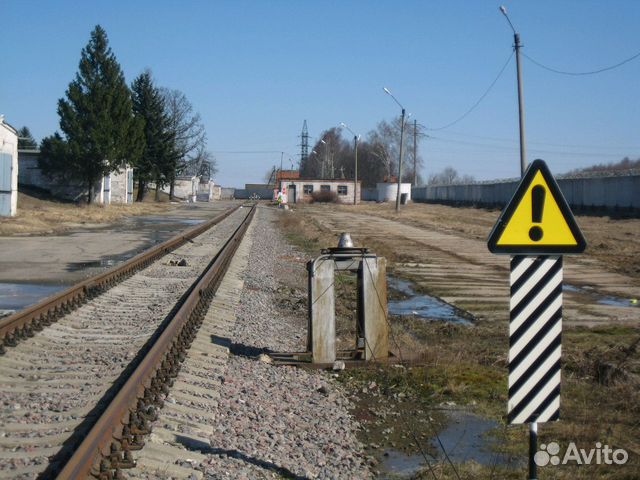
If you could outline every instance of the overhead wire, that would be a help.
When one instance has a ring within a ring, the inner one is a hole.
[[[547,149],[531,148],[529,152],[534,152],[542,154],[565,155],[577,156],[600,157],[606,156],[617,157],[624,157],[625,153],[597,153],[568,151],[552,150]],[[439,137],[429,136],[430,139],[443,142],[469,146],[477,148],[478,147],[503,151],[510,150],[516,150],[517,146],[498,145],[494,145],[475,142],[470,142],[462,140],[450,139]]]
[[[535,141],[527,140],[527,144],[532,144],[557,147],[574,148],[606,149],[610,149],[612,145],[574,144],[567,144]],[[519,142],[517,138],[513,138],[486,136],[470,134],[458,131],[450,131],[444,132],[449,135],[472,138],[500,142],[504,142],[516,144]],[[640,149],[640,144],[636,145],[616,145],[617,148]],[[430,138],[435,138],[431,136],[427,136]]]
[[[620,62],[610,66],[591,71],[577,72],[564,71],[550,67],[541,63],[525,53],[521,52],[523,56],[536,65],[544,69],[557,74],[572,76],[582,76],[598,74],[603,72],[612,70],[620,67],[627,63],[631,62],[640,56],[640,52]]]
[[[468,110],[455,120],[445,125],[439,127],[433,128],[427,128],[427,130],[434,131],[442,130],[450,127],[456,124],[468,116],[472,111],[476,109],[493,88],[503,73],[510,62],[514,54],[513,50],[509,57],[500,70],[498,74],[493,81],[485,91],[480,97]]]

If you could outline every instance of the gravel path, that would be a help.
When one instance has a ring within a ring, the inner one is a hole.
[[[273,478],[272,474],[277,473],[286,478],[352,479],[371,477],[361,447],[355,435],[357,425],[348,412],[350,404],[346,397],[324,372],[270,365],[250,357],[233,356],[224,377],[216,425],[211,440],[212,446],[238,452],[236,456],[220,455],[209,458],[205,478]],[[286,283],[306,286],[306,273],[301,255],[285,243],[274,222],[277,214],[290,214],[262,208],[256,220],[255,233],[235,330],[232,337],[238,351],[260,348],[283,352],[304,350],[306,339],[306,319],[279,308],[279,294],[289,288]]]

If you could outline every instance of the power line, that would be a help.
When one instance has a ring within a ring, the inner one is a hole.
[[[529,151],[541,154],[566,155],[588,157],[594,157],[598,158],[607,156],[612,157],[621,157],[628,156],[628,153],[610,153],[605,152],[601,153],[585,152],[567,151],[533,148]],[[495,145],[483,143],[473,142],[430,136],[429,138],[433,140],[478,148],[478,147],[491,150],[504,151],[512,151],[517,150],[517,147],[502,145]]]
[[[510,61],[513,56],[514,52],[511,53],[507,60],[504,64],[496,77],[486,90],[476,102],[462,115],[458,118],[452,122],[443,126],[435,128],[428,128],[428,130],[433,131],[442,130],[454,125],[462,120],[472,112],[484,99],[492,89],[502,75]]]
[[[595,70],[591,71],[579,72],[572,72],[560,70],[547,66],[536,60],[531,57],[523,52],[522,53],[523,56],[536,65],[546,70],[553,72],[553,73],[571,76],[581,76],[598,74],[607,71],[612,70],[632,61],[640,56],[640,52],[616,64],[610,66]]]
[[[557,147],[574,148],[603,149],[608,149],[612,148],[612,145],[573,144],[566,144],[535,141],[527,141],[528,144],[532,144]],[[458,131],[451,131],[451,130],[445,133],[449,135],[479,139],[500,142],[516,143],[519,141],[513,138],[501,137],[485,136],[470,134]],[[640,150],[640,144],[638,145],[615,145],[615,148],[635,149]]]

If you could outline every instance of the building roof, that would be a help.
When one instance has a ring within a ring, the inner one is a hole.
[[[0,115],[0,125],[4,126],[5,127],[10,131],[16,135],[18,134],[18,133],[17,129],[16,129],[4,120],[4,115]]]
[[[329,182],[344,183],[352,183],[355,181],[352,179],[334,179],[312,178],[294,178],[284,177],[279,180],[284,181],[296,181],[301,182],[299,181],[318,182],[326,182],[331,183]],[[358,183],[361,183],[361,180],[358,180]]]

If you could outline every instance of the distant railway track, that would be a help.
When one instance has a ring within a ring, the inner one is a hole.
[[[158,408],[162,406],[162,396],[169,388],[225,271],[254,214],[255,208],[235,208],[135,257],[121,265],[77,285],[36,305],[0,321],[3,354],[0,358],[0,431],[0,478],[119,478],[119,469],[133,466],[131,451],[140,449]]]

